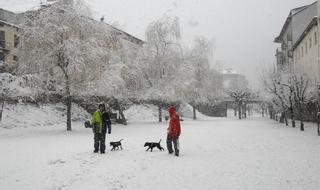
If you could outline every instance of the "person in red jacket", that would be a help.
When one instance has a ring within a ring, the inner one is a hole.
[[[168,110],[169,111],[170,119],[169,126],[167,130],[167,147],[169,154],[172,154],[173,152],[172,145],[172,141],[174,145],[175,156],[179,156],[179,137],[181,133],[180,120],[175,108],[176,107],[170,106]]]

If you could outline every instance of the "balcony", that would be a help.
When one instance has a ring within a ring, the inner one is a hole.
[[[285,61],[283,50],[282,52],[280,48],[279,47],[276,51],[276,56],[275,54],[277,61],[277,65],[283,65],[284,63],[284,59]]]

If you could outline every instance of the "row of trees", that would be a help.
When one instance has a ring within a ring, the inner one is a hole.
[[[304,121],[312,119],[316,119],[319,111],[319,90],[315,81],[310,78],[307,74],[303,72],[303,69],[295,67],[296,68],[287,68],[279,71],[274,67],[266,69],[262,72],[262,78],[263,84],[266,89],[268,93],[269,105],[269,113],[274,117],[273,115],[278,114],[280,115],[280,122],[285,123],[288,127],[288,118],[290,118],[292,127],[296,127],[296,120],[300,120],[300,130],[304,132]],[[320,135],[319,128],[317,133]]]
[[[179,21],[177,17],[166,15],[160,19],[151,23],[146,30],[146,43],[141,47],[123,38],[109,25],[90,19],[90,12],[85,4],[81,1],[76,1],[73,6],[59,2],[27,14],[23,27],[20,46],[21,58],[17,71],[18,75],[32,75],[41,81],[34,87],[43,93],[55,93],[63,95],[67,108],[67,130],[71,130],[71,106],[72,98],[76,96],[97,96],[112,97],[121,103],[133,99],[137,101],[152,101],[159,106],[159,122],[162,118],[161,111],[164,105],[175,102],[187,102],[194,106],[200,103],[209,103],[218,99],[221,94],[215,77],[217,73],[209,67],[208,55],[211,50],[209,40],[203,37],[196,38],[193,47],[189,49],[182,47]]]

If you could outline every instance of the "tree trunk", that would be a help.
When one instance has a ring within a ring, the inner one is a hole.
[[[160,103],[158,106],[159,118],[159,122],[162,122],[162,106]]]
[[[120,104],[119,107],[119,114],[121,117],[122,124],[127,125],[127,122],[123,112],[122,106]]]
[[[319,135],[320,137],[320,123],[318,121],[317,126],[318,137]]]
[[[234,117],[238,116],[237,115],[237,108],[235,106],[234,111]]]
[[[238,106],[238,113],[239,111],[238,116],[239,114],[239,119],[242,119],[242,114],[241,110],[242,108],[241,107],[241,103],[239,103]]]
[[[70,89],[70,81],[69,77],[65,72],[66,86],[66,91],[67,99],[66,97],[67,113],[67,131],[71,131],[72,130],[71,123],[71,113],[72,99]]]
[[[287,127],[288,125],[288,120],[286,116],[287,115],[284,115],[284,120]]]
[[[228,117],[228,103],[226,103],[225,118],[226,117]]]
[[[2,121],[2,117],[4,106],[4,101],[1,106],[0,115],[0,123]]]
[[[70,95],[67,97],[67,103],[66,101],[67,107],[67,131],[71,131],[72,130],[71,125],[71,113],[72,99]]]
[[[264,117],[264,109],[262,107],[262,117]]]
[[[273,116],[273,110],[269,109],[269,115],[270,119],[274,119]]]
[[[290,113],[292,121],[292,127],[296,127],[295,123],[294,112],[293,108],[290,108]]]
[[[304,131],[304,123],[301,119],[300,124],[300,130],[303,131]]]
[[[280,121],[280,123],[284,123],[285,121],[284,116],[284,112],[281,112]]]
[[[245,103],[243,106],[243,118],[247,118],[247,105]]]
[[[193,107],[193,119],[196,120],[197,119],[196,115],[196,111],[195,106],[191,106]]]

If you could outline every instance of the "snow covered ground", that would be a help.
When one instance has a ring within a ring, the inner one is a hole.
[[[290,190],[299,189],[317,190],[320,186],[320,139],[316,134],[314,127],[306,127],[305,133],[264,118],[255,117],[250,119],[240,121],[235,118],[206,118],[198,121],[186,120],[182,122],[182,133],[180,141],[181,151],[181,157],[176,157],[160,151],[146,152],[143,146],[144,142],[162,140],[161,145],[166,148],[165,143],[167,122],[158,123],[147,118],[143,120],[145,112],[135,108],[130,117],[139,118],[139,120],[133,120],[126,126],[114,125],[112,134],[107,135],[107,142],[123,139],[123,151],[111,151],[107,145],[108,151],[104,155],[92,153],[93,149],[93,136],[90,129],[85,129],[82,123],[73,123],[73,132],[65,132],[65,125],[60,123],[48,126],[0,128],[0,190],[31,189],[53,189],[84,190],[97,189],[118,190],[122,189],[137,190],[152,190],[219,189],[241,189],[245,190],[268,189]]]

